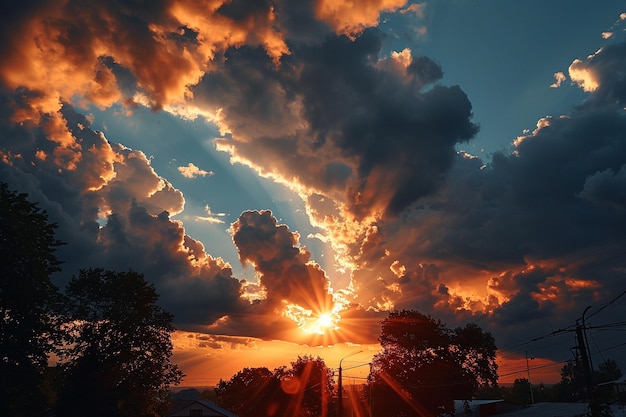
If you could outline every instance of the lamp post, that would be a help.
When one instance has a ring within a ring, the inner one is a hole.
[[[532,360],[536,358],[532,357],[529,358],[528,355],[527,350],[525,353],[526,358],[526,362],[527,370],[528,380],[530,391],[531,404],[534,404],[534,397],[533,390],[530,378],[529,362],[528,362],[530,358]]]
[[[337,417],[342,417],[343,413],[343,404],[342,399],[343,401],[342,384],[342,361],[347,358],[363,352],[363,350],[361,350],[350,354],[340,359],[339,363],[338,384],[338,394],[337,413]]]

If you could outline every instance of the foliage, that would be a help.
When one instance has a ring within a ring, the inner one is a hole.
[[[291,363],[291,369],[287,370],[281,379],[283,383],[283,390],[288,392],[285,388],[297,382],[298,389],[292,396],[290,403],[293,409],[298,411],[295,415],[305,417],[318,417],[327,414],[329,406],[334,384],[331,371],[320,357],[314,358],[311,356],[306,355],[303,357],[298,357],[297,360]]]
[[[332,373],[327,367],[322,359],[318,357],[304,356],[291,363],[291,368],[281,367],[272,371],[266,368],[245,368],[239,372],[227,381],[221,380],[216,388],[217,400],[218,404],[241,417],[273,416],[277,417],[284,416],[318,417],[328,415],[334,382],[332,378]]]
[[[561,378],[560,382],[554,386],[555,398],[558,401],[579,401],[588,398],[588,394],[582,365],[577,361],[569,361],[560,369]],[[593,370],[592,377],[592,382],[594,386],[594,395],[596,399],[601,402],[607,402],[612,400],[614,393],[611,385],[596,386],[599,384],[616,380],[622,376],[622,371],[614,360],[610,359],[606,359],[599,365],[597,370]]]
[[[183,374],[170,360],[172,353],[171,332],[175,331],[171,323],[173,316],[156,305],[158,297],[153,286],[147,283],[142,275],[133,271],[125,272],[106,271],[101,269],[80,270],[79,276],[72,279],[65,290],[69,301],[67,331],[70,343],[64,353],[64,370],[67,376],[66,386],[58,405],[58,414],[66,416],[93,415],[97,407],[97,415],[108,416],[155,416],[161,414],[168,392],[168,386],[179,382]]]
[[[371,402],[374,415],[398,416],[405,415],[438,415],[444,413],[454,413],[454,399],[470,399],[479,387],[487,385],[495,386],[497,382],[497,366],[495,362],[496,348],[494,338],[475,324],[471,324],[451,330],[440,321],[413,310],[405,310],[398,312],[391,312],[381,325],[380,341],[383,351],[374,356],[369,380],[372,395]]]
[[[611,359],[607,359],[599,364],[598,371],[594,373],[594,378],[597,383],[603,383],[617,380],[622,376],[622,372],[617,363],[617,362]]]
[[[216,392],[217,403],[240,417],[246,417],[271,415],[270,411],[278,407],[274,402],[280,390],[280,382],[276,375],[268,369],[264,368],[244,368],[236,374],[228,381],[220,380],[215,390]]]
[[[586,389],[584,376],[582,366],[576,362],[572,361],[569,361],[564,364],[560,371],[561,381],[554,386],[555,397],[556,401],[573,402],[579,401],[586,397],[585,389]]]
[[[527,378],[519,378],[514,380],[513,386],[509,389],[504,391],[503,399],[512,403],[528,405],[531,404],[532,399],[530,394],[531,386]]]
[[[486,399],[490,400],[497,399],[502,399],[511,403],[524,404],[530,404],[531,400],[530,389],[527,378],[521,378],[515,380],[511,386],[503,385],[480,387],[474,396],[474,399]],[[547,386],[542,383],[532,385],[534,403],[545,402],[549,402],[554,401],[553,389],[552,386]]]
[[[37,205],[28,201],[27,196],[9,190],[7,184],[0,182],[0,266],[0,415],[34,415],[41,412],[42,400],[42,376],[46,369],[48,356],[60,338],[56,328],[60,298],[58,290],[50,280],[51,274],[59,270],[60,262],[54,254],[57,247],[62,244],[54,237],[56,225],[49,223],[47,213],[39,209]]]

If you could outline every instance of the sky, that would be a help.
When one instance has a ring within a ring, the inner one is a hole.
[[[575,326],[584,321],[593,364],[614,358],[626,372],[626,232],[626,6],[615,1],[530,1],[445,0],[420,3],[400,0],[306,1],[163,0],[147,2],[54,0],[9,2],[0,30],[0,179],[38,203],[58,226],[57,237],[67,243],[56,252],[65,265],[53,279],[61,287],[83,267],[142,272],[160,294],[159,304],[175,315],[174,359],[187,375],[182,385],[212,385],[246,367],[287,365],[301,355],[321,356],[332,369],[343,359],[346,379],[359,383],[367,374],[370,359],[379,349],[380,322],[391,310],[414,309],[443,321],[450,328],[475,322],[496,338],[502,383],[530,376],[532,382],[557,382],[562,364],[575,356]]]

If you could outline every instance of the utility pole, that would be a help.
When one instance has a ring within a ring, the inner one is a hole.
[[[341,361],[344,359],[341,359],[339,368],[338,373],[338,384],[337,413],[337,417],[342,417],[343,415],[343,397],[342,376],[342,372]]]
[[[534,404],[534,395],[532,386],[530,378],[529,359],[533,360],[535,358],[533,357],[528,358],[528,352],[526,351],[525,353],[526,359],[527,373],[529,386],[530,390],[530,394],[531,404]]]
[[[364,351],[362,350],[355,352],[346,356],[341,359],[339,363],[338,376],[338,392],[337,413],[337,417],[343,417],[343,398],[342,375],[342,361],[347,358],[362,352]]]
[[[585,341],[585,315],[591,306],[588,306],[584,311],[582,315],[582,324],[579,324],[578,319],[576,326],[576,333],[579,351],[580,351],[588,396],[589,405],[592,417],[595,417],[599,415],[596,402],[594,396],[593,388],[592,371],[587,347]]]

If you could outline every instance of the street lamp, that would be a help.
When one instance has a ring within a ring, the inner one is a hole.
[[[340,359],[338,372],[338,392],[337,415],[338,417],[342,417],[343,413],[343,406],[342,399],[343,401],[342,386],[342,361],[347,358],[363,352],[363,350],[361,350],[350,354]]]
[[[528,381],[530,389],[531,400],[531,404],[534,404],[534,397],[532,385],[530,379],[530,375],[529,364],[528,360],[530,359],[532,360],[536,358],[532,357],[529,358],[528,355],[527,351],[525,352],[526,358],[526,363],[527,369]]]

